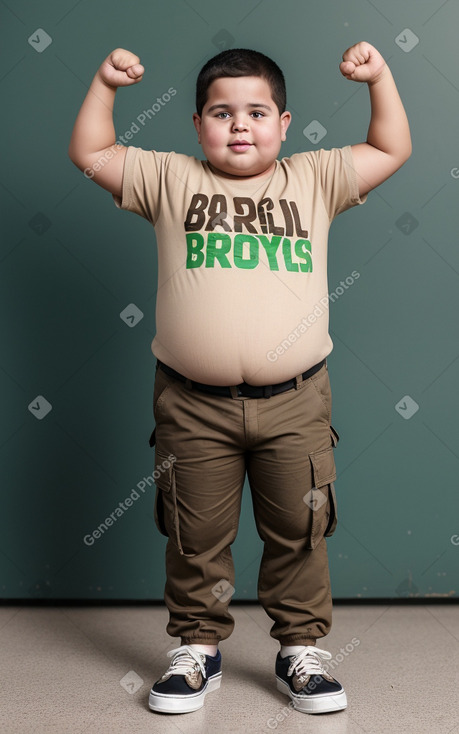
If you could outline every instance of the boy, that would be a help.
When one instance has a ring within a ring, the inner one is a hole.
[[[235,578],[230,547],[236,536],[244,475],[248,474],[257,528],[264,545],[258,584],[258,599],[274,623],[269,634],[281,644],[276,661],[277,688],[289,696],[295,708],[307,714],[343,710],[347,704],[344,688],[327,672],[325,662],[332,654],[316,647],[316,641],[330,631],[332,609],[326,541],[336,527],[334,448],[339,438],[331,423],[331,395],[326,358],[333,346],[328,333],[327,243],[329,224],[338,213],[365,201],[367,193],[394,173],[411,155],[409,125],[391,73],[379,51],[364,41],[346,50],[339,70],[348,79],[369,84],[371,119],[366,142],[338,149],[312,151],[277,160],[290,122],[283,73],[271,59],[253,50],[230,49],[209,60],[198,75],[194,122],[206,161],[175,153],[160,153],[116,144],[112,115],[116,87],[139,83],[144,72],[138,57],[122,48],[112,52],[98,69],[76,121],[69,149],[70,159],[99,185],[111,192],[117,205],[147,218],[155,228],[158,246],[157,332],[151,347],[157,360],[153,407],[156,426],[149,443],[156,446],[155,463],[164,469],[157,481],[155,516],[158,529],[167,536],[165,600],[170,614],[167,633],[181,638],[181,645],[168,653],[172,658],[169,668],[150,690],[149,706],[154,712],[185,713],[202,707],[206,694],[221,685],[221,655],[217,644],[230,636],[235,622],[227,610]]]

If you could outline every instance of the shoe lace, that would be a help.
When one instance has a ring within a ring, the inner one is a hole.
[[[323,661],[331,659],[332,657],[331,653],[313,646],[306,646],[301,652],[294,656],[289,667],[287,675],[289,676],[294,673],[299,676],[303,676],[321,674],[327,672],[323,664]]]
[[[165,675],[183,675],[195,671],[197,665],[202,673],[203,678],[206,678],[206,672],[203,660],[199,652],[186,645],[184,645],[172,650],[167,653],[169,657],[173,657],[172,661]]]

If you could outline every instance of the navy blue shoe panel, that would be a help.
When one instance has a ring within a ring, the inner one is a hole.
[[[212,656],[206,655],[206,661],[205,666],[207,678],[202,680],[202,683],[199,689],[190,688],[185,679],[185,675],[173,675],[165,681],[160,683],[158,680],[153,686],[152,690],[157,693],[168,694],[195,694],[204,688],[207,683],[208,679],[220,673],[222,659],[220,651],[218,649],[216,656]]]
[[[333,683],[319,674],[312,674],[308,683],[301,691],[297,691],[293,688],[292,683],[293,675],[288,676],[288,670],[290,666],[292,656],[282,657],[279,652],[276,659],[276,675],[287,683],[291,691],[297,696],[301,693],[302,695],[335,694],[342,691],[342,686],[334,679]]]

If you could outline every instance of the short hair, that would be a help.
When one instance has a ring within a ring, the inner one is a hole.
[[[286,87],[283,73],[277,64],[271,59],[260,52],[249,49],[227,49],[208,60],[199,73],[196,84],[196,110],[200,117],[207,101],[208,89],[214,80],[223,77],[257,76],[266,80],[270,87],[272,97],[281,114],[286,110]]]

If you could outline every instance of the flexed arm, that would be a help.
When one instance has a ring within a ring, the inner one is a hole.
[[[371,117],[366,142],[351,146],[359,187],[359,194],[363,195],[380,184],[398,170],[410,156],[412,150],[409,126],[405,111],[390,69],[377,49],[367,42],[361,42],[348,49],[343,55],[343,60],[340,65],[340,72],[349,80],[368,83],[371,106]]]
[[[116,136],[113,121],[113,111],[115,96],[118,87],[136,84],[142,80],[144,69],[138,57],[129,51],[122,49],[115,49],[103,62],[95,75],[75,122],[68,151],[69,156],[75,165],[98,184],[117,196],[121,195],[123,171],[126,148],[116,143]]]

